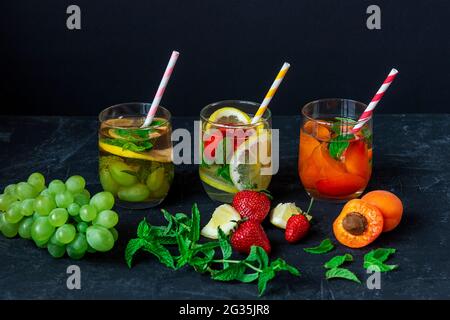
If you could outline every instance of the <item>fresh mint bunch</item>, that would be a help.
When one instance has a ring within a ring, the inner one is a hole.
[[[232,249],[229,238],[218,228],[219,240],[199,244],[200,232],[200,213],[196,204],[193,204],[191,218],[182,213],[172,215],[165,210],[161,210],[168,223],[164,226],[153,226],[144,219],[139,224],[137,230],[137,238],[130,240],[125,251],[125,258],[127,265],[131,267],[133,259],[137,252],[144,251],[153,254],[163,264],[169,268],[177,270],[187,265],[193,267],[195,271],[202,273],[209,273],[212,279],[219,281],[239,281],[244,283],[258,281],[258,290],[260,295],[264,294],[268,282],[274,278],[277,272],[286,271],[296,276],[300,275],[298,269],[288,264],[282,259],[277,259],[270,261],[268,255],[261,247],[253,246],[248,256],[244,259],[231,259]]]

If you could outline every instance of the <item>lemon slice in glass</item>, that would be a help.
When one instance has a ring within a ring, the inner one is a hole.
[[[235,221],[239,221],[241,218],[238,212],[231,206],[227,204],[223,204],[215,209],[210,220],[206,226],[201,230],[201,235],[208,238],[213,239],[218,239],[218,226],[227,236],[231,231],[236,225]]]
[[[236,150],[230,162],[230,176],[235,186],[239,190],[243,190],[247,189],[260,190],[267,189],[270,183],[272,175],[267,174],[262,175],[262,169],[269,169],[271,162],[263,164],[260,157],[261,155],[259,149],[262,148],[270,152],[270,135],[268,130],[264,130],[255,135],[251,136],[248,140],[241,144]],[[269,158],[270,154],[265,155],[265,151],[261,153]]]
[[[143,153],[135,152],[128,150],[122,148],[122,147],[109,144],[99,140],[99,148],[111,154],[122,157],[129,158],[148,160],[152,161],[165,162],[171,162],[172,156],[172,148],[169,148],[158,150],[153,149],[149,152]]]
[[[232,107],[224,107],[219,109],[212,113],[208,119],[209,123],[206,125],[206,129],[210,128],[212,123],[234,124],[238,124],[245,125],[251,123],[251,119],[248,114],[236,108]]]
[[[216,170],[218,169],[210,168],[206,168],[199,170],[199,175],[201,180],[206,184],[216,189],[229,193],[236,193],[239,191],[234,185],[217,175]]]

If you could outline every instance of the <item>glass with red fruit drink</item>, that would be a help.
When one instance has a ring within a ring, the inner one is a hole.
[[[302,123],[300,134],[298,172],[303,185],[308,194],[312,197],[319,200],[342,201],[358,197],[364,190],[370,178],[372,169],[372,118],[360,130],[353,134],[351,130],[367,106],[360,102],[344,99],[324,99],[308,103],[302,109]]]
[[[235,193],[241,190],[263,190],[268,188],[272,176],[271,157],[271,114],[268,108],[258,122],[252,124],[252,119],[260,105],[254,102],[235,100],[228,100],[210,104],[202,109],[200,114],[201,122],[200,146],[201,156],[201,163],[199,167],[199,175],[206,192],[211,199],[230,203]]]

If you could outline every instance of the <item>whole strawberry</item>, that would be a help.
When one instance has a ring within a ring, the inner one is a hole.
[[[238,212],[241,216],[247,218],[252,221],[260,223],[265,219],[268,214],[270,210],[271,203],[268,197],[265,193],[256,191],[248,190],[245,190],[237,192],[233,199],[232,205]]]
[[[268,238],[264,230],[260,224],[254,221],[248,220],[239,224],[237,230],[232,234],[231,239],[231,244],[234,249],[240,252],[248,254],[250,252],[251,246],[260,246],[269,254],[271,250],[271,246]]]
[[[285,235],[285,239],[290,243],[296,243],[301,239],[306,236],[310,228],[310,223],[307,217],[303,214],[297,214],[291,216],[288,220],[286,226]]]

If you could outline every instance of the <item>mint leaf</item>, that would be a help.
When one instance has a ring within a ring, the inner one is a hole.
[[[340,117],[335,117],[336,122],[335,120],[331,126],[331,130],[336,134],[334,135],[347,134],[347,132],[343,130],[344,128],[348,127],[352,127],[358,122],[355,120],[350,118]]]
[[[129,268],[131,268],[133,258],[137,251],[141,249],[144,246],[145,242],[144,240],[137,238],[135,239],[131,239],[128,243],[125,252],[125,260]]]
[[[232,254],[232,248],[227,237],[222,230],[218,226],[219,243],[223,257],[223,259],[228,259]]]
[[[363,267],[366,269],[371,268],[376,271],[381,272],[388,272],[394,270],[398,268],[398,265],[391,265],[385,264],[382,262],[373,258],[367,258],[369,259],[365,259],[364,262]]]
[[[259,296],[262,296],[264,293],[266,289],[267,285],[267,283],[275,277],[275,273],[273,269],[269,267],[265,268],[264,268],[262,272],[259,276],[258,283],[258,288]]]
[[[168,224],[165,229],[164,234],[165,235],[169,234],[172,229],[174,223],[172,215],[167,211],[163,209],[160,211],[162,212],[164,217],[168,222]]]
[[[331,156],[335,159],[340,159],[340,158],[349,145],[349,140],[354,136],[352,135],[338,135],[330,140],[329,147],[329,152]]]
[[[362,283],[361,282],[354,273],[347,269],[343,268],[332,268],[326,272],[326,278],[327,280],[335,278],[339,278],[353,281],[358,283]]]
[[[239,278],[244,274],[245,270],[245,265],[242,263],[238,263],[236,264],[230,264],[228,267],[221,270],[215,271],[211,274],[212,279],[220,281],[230,281],[235,280]]]
[[[259,267],[262,268],[268,267],[268,263],[269,259],[267,253],[261,247],[257,246],[252,246],[249,254],[245,261],[250,262],[257,262],[259,263]]]
[[[163,246],[155,242],[150,242],[146,241],[142,249],[156,256],[161,263],[172,269],[175,269],[174,261],[172,256],[168,250]]]
[[[322,254],[326,253],[330,251],[334,248],[334,246],[331,241],[331,240],[327,238],[328,239],[323,240],[318,246],[309,248],[304,248],[303,250],[306,252],[313,254]]]
[[[124,150],[129,150],[135,152],[142,152],[148,150],[150,150],[153,146],[153,144],[149,141],[132,142],[127,140],[121,139],[104,138],[100,140],[104,143],[119,147],[120,147]]]
[[[145,218],[139,223],[137,230],[137,236],[142,239],[145,239],[149,236],[150,232],[150,227],[147,222]]]
[[[286,263],[287,262],[280,258],[277,258],[277,259],[271,262],[270,267],[275,271],[287,271],[291,274],[295,276],[300,276],[300,273],[298,269]]]
[[[219,167],[218,168],[216,174],[221,177],[225,180],[231,183],[233,183],[232,178],[231,180],[230,173],[229,164],[225,164]]]
[[[200,237],[200,213],[196,203],[194,204],[192,208],[192,216],[191,227],[189,236],[190,240],[194,243],[198,241]]]
[[[259,274],[258,272],[254,272],[256,273],[246,274],[245,273],[241,275],[237,278],[235,279],[237,280],[244,283],[249,283],[254,281],[259,278]]]
[[[330,269],[336,268],[340,266],[346,262],[350,262],[354,260],[353,259],[352,255],[348,254],[344,254],[346,255],[339,255],[332,258],[327,262],[324,265],[325,268]]]
[[[396,252],[396,249],[392,248],[379,248],[371,251],[364,256],[364,260],[371,258],[378,260],[381,262],[385,262],[389,257],[392,254]]]

